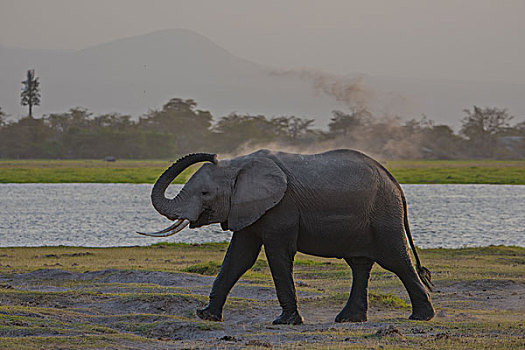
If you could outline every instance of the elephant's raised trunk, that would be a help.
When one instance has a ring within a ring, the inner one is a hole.
[[[156,182],[152,190],[151,196],[151,200],[154,207],[159,213],[173,220],[178,217],[174,211],[177,208],[177,204],[181,198],[180,194],[172,199],[165,198],[165,192],[170,183],[184,170],[191,165],[200,162],[208,161],[217,164],[217,159],[215,154],[199,153],[194,153],[186,156],[180,159],[166,170],[159,178]]]

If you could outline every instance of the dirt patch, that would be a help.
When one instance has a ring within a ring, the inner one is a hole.
[[[375,334],[376,337],[390,337],[399,338],[403,339],[404,337],[397,327],[390,325],[390,326],[382,328],[379,329]]]
[[[511,279],[478,279],[480,280],[464,281],[440,285],[434,294],[437,299],[443,298],[450,299],[457,301],[462,301],[465,306],[471,306],[476,309],[494,310],[492,309],[502,310],[525,311],[525,283]]]
[[[65,280],[94,281],[101,283],[147,283],[156,284],[160,286],[185,287],[191,286],[208,285],[214,281],[213,277],[179,273],[175,273],[155,271],[143,271],[125,270],[109,269],[97,271],[90,271],[82,273],[76,272],[72,272],[60,269],[41,269],[32,272],[20,274],[15,274],[12,278],[13,281],[27,282],[38,281],[61,281]]]
[[[224,311],[225,323],[204,322],[195,316],[195,310],[205,305],[214,277],[191,274],[153,271],[139,271],[111,269],[81,273],[57,269],[41,269],[28,273],[16,274],[0,278],[1,284],[14,292],[7,294],[0,294],[0,305],[13,307],[46,308],[57,310],[69,310],[78,314],[72,319],[64,320],[68,322],[81,321],[94,326],[103,326],[115,331],[132,333],[149,338],[166,341],[181,341],[209,339],[213,342],[237,338],[239,347],[246,345],[267,347],[270,343],[263,339],[244,339],[243,332],[265,329],[280,311],[273,287],[257,285],[249,281],[242,281],[234,287]],[[11,323],[12,329],[0,331],[0,336],[13,337],[33,335],[38,336],[50,336],[63,334],[64,329],[29,329],[21,324]],[[307,298],[320,295],[320,292],[299,291],[298,296]],[[44,316],[35,312],[23,314],[31,319]],[[70,335],[82,334],[82,330],[73,330],[65,332]],[[275,327],[265,330],[278,333],[282,328]],[[23,315],[19,311],[10,315]]]
[[[240,280],[232,291],[224,309],[224,323],[202,321],[195,316],[195,310],[206,304],[214,277],[192,273],[112,269],[82,272],[74,272],[63,269],[42,269],[26,273],[0,275],[0,347],[9,348],[1,343],[12,339],[25,341],[33,336],[39,336],[70,340],[76,337],[94,337],[112,340],[95,348],[118,348],[121,343],[129,348],[152,349],[203,348],[235,349],[254,348],[317,348],[321,346],[335,348],[376,348],[380,347],[451,348],[466,341],[475,348],[504,339],[501,344],[497,343],[496,348],[519,348],[525,335],[523,329],[525,309],[525,284],[520,278],[481,278],[474,280],[436,280],[436,290],[432,295],[437,314],[432,322],[409,321],[410,308],[404,304],[396,307],[392,300],[410,304],[406,291],[394,277],[385,273],[376,274],[371,283],[368,323],[334,323],[335,317],[346,301],[351,280],[344,273],[344,284],[335,274],[321,275],[317,265],[305,263],[297,268],[307,282],[297,279],[299,309],[306,323],[298,326],[276,326],[271,323],[281,312],[271,279],[264,280],[259,273],[256,278]]]

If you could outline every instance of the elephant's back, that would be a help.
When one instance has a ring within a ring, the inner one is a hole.
[[[280,152],[272,152],[267,155],[275,160],[292,181],[297,181],[306,186],[310,186],[314,188],[322,188],[326,190],[335,189],[339,191],[344,189],[360,191],[365,188],[370,189],[377,180],[378,170],[374,160],[363,154],[357,151],[344,149],[340,149],[317,154],[309,154],[305,155]]]

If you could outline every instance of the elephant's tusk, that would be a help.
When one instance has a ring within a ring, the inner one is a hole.
[[[172,230],[178,226],[184,220],[180,219],[177,219],[173,224],[166,228],[162,230],[156,232],[146,233],[138,232],[136,233],[145,234],[159,234],[166,233]]]
[[[183,219],[178,219],[176,222],[167,228],[160,231],[146,233],[148,232],[138,232],[137,230],[137,233],[142,235],[154,237],[165,237],[173,235],[179,232],[187,226],[190,222],[190,221],[186,219],[182,220]]]

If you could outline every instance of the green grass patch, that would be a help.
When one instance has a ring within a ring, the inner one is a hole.
[[[169,242],[158,242],[160,243],[155,243],[150,246],[152,248],[174,248],[178,250],[183,249],[196,251],[194,250],[215,250],[224,251],[228,246],[228,242],[214,242],[195,244],[191,243]]]
[[[220,269],[221,265],[213,261],[209,261],[207,262],[188,266],[188,267],[182,269],[183,272],[195,273],[203,275],[214,276],[217,274]]]
[[[219,323],[215,322],[207,322],[203,321],[205,322],[200,322],[197,324],[197,328],[201,330],[206,331],[218,330],[222,329],[222,327]]]
[[[294,262],[294,266],[324,266],[332,263],[328,262],[316,261],[309,259],[295,259]]]
[[[378,291],[372,290],[369,293],[369,301],[371,306],[380,307],[405,308],[403,309],[410,308],[410,304],[409,304],[402,299],[395,295],[391,293],[382,293]]]
[[[173,161],[159,160],[121,160],[110,163],[99,160],[0,160],[0,183],[154,183],[164,170],[171,165]],[[386,168],[390,170],[400,183],[411,184],[525,184],[525,161],[460,160],[448,161],[438,161],[419,160],[415,161],[391,161],[385,162]],[[186,182],[189,178],[201,165],[195,165],[185,170],[173,183],[181,184]]]
[[[406,309],[410,308],[410,304],[396,295],[391,293],[384,293],[377,290],[370,290],[368,294],[369,299],[369,303],[371,307],[383,308],[389,308]],[[325,305],[329,305],[333,304],[340,305],[344,305],[349,297],[349,291],[345,292],[339,292],[332,295],[316,300],[316,302]]]
[[[159,176],[170,166],[173,162],[159,160],[137,161],[127,160],[110,163],[99,160],[0,160],[0,183],[138,183],[154,183]],[[174,180],[174,184],[184,184],[189,178],[201,165],[195,165],[186,169]]]
[[[264,271],[269,268],[269,266],[266,260],[258,259],[254,264],[251,269],[251,271],[258,272]]]
[[[525,161],[488,161],[465,160],[463,161],[388,161],[384,165],[394,176],[400,183],[409,184],[525,184]]]

